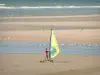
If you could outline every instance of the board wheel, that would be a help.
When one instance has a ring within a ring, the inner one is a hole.
[[[40,63],[42,63],[42,60],[40,60]]]
[[[40,60],[40,63],[44,63],[44,60]]]
[[[50,60],[50,62],[55,62],[52,60]]]

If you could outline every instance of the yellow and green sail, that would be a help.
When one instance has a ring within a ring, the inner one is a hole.
[[[52,59],[60,52],[59,46],[58,46],[54,32],[54,30],[52,28],[51,30],[50,43],[50,45],[49,52],[50,50],[49,54],[49,58]]]

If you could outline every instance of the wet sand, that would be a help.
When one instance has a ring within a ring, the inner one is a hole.
[[[49,42],[50,30],[51,27],[55,28],[55,33],[58,41],[60,42],[64,42],[79,43],[96,43],[94,44],[100,43],[100,15],[90,15],[82,16],[84,15],[77,16],[78,15],[74,16],[37,16],[21,17],[0,17],[0,41],[23,41],[42,42],[46,41],[44,42]]]
[[[0,17],[0,30],[29,30],[40,29],[38,30],[43,29],[51,29],[49,28],[53,27],[57,29],[57,26],[58,28],[63,30],[64,29],[83,29],[81,28],[88,29],[92,29],[90,28],[94,29],[98,29],[99,28],[100,30],[100,15],[88,15],[84,16],[80,15],[82,16],[41,16],[25,17]]]
[[[89,43],[93,44],[92,43],[96,44],[100,44],[100,29],[85,29],[83,30],[80,29],[76,30],[55,30],[55,34],[58,42],[64,42],[79,43],[86,43],[91,44]],[[50,38],[49,40],[50,34],[50,30],[40,30],[28,31],[24,30],[26,31],[0,31],[0,41],[24,41],[39,42],[49,42]]]
[[[100,55],[88,55],[72,54],[73,55],[69,54],[60,54],[54,59],[54,63],[44,62],[46,63],[40,63],[40,60],[44,60],[44,54],[0,54],[0,75],[67,75],[65,74],[72,75],[100,75]]]

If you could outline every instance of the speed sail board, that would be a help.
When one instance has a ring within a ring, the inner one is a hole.
[[[49,54],[49,58],[52,59],[57,56],[57,55],[60,51],[59,47],[57,43],[56,37],[55,36],[54,31],[55,30],[51,29],[50,42],[49,48],[50,46],[49,51],[50,51]]]

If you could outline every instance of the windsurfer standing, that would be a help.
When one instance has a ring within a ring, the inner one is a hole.
[[[47,47],[45,51],[46,57],[45,62],[46,60],[46,58],[48,62],[49,58],[49,50],[47,50]]]

